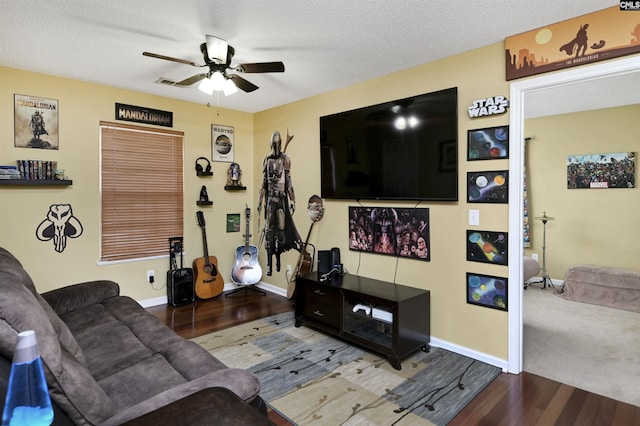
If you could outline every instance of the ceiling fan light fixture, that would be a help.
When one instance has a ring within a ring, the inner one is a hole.
[[[202,79],[198,87],[198,89],[206,94],[210,95],[213,93],[214,89],[214,83],[209,77]]]
[[[225,81],[226,80],[224,75],[220,72],[216,71],[211,74],[210,78],[211,82],[212,80],[213,90],[218,91],[222,91],[224,87]]]
[[[214,36],[206,35],[206,41],[207,51],[209,58],[213,61],[217,63],[226,63],[227,59],[228,47],[228,42],[224,40]]]
[[[223,90],[225,96],[228,96],[237,92],[238,91],[237,87],[231,79],[227,79],[224,83]]]

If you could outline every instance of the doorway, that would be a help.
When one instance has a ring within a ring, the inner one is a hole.
[[[526,114],[527,103],[542,99],[544,103],[545,96],[553,96],[554,101],[547,102],[550,107],[557,99],[557,91],[562,90],[569,90],[576,84],[606,83],[607,79],[640,72],[640,55],[615,61],[600,63],[584,67],[512,83],[510,90],[510,152],[509,167],[511,179],[509,198],[509,235],[509,255],[510,259],[522,259],[524,254],[522,221],[523,209],[524,133],[524,125]],[[508,315],[508,372],[517,374],[523,371],[523,274],[521,262],[515,262],[509,269],[509,281],[510,307]],[[583,96],[580,102],[589,102]],[[599,92],[601,100],[604,92]]]

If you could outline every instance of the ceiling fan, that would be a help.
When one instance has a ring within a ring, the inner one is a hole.
[[[259,88],[256,85],[236,74],[232,74],[229,72],[252,73],[284,72],[284,62],[265,62],[230,65],[236,50],[224,40],[214,36],[206,35],[206,42],[201,44],[200,48],[205,64],[198,64],[191,61],[143,51],[144,56],[180,63],[197,67],[206,67],[210,69],[205,73],[197,74],[178,82],[172,82],[172,85],[184,87],[200,82],[199,89],[204,92],[210,94],[215,90],[223,90],[226,95],[235,92],[237,87],[245,92],[251,92]]]

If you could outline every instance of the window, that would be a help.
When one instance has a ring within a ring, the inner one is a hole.
[[[101,122],[101,261],[109,261],[142,258],[169,254],[169,237],[183,236],[183,133],[115,123]]]

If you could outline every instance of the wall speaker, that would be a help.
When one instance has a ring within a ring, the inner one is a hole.
[[[181,268],[179,269],[171,270],[167,272],[167,293],[168,303],[174,306],[179,306],[191,303],[195,301],[194,275],[192,268]]]

